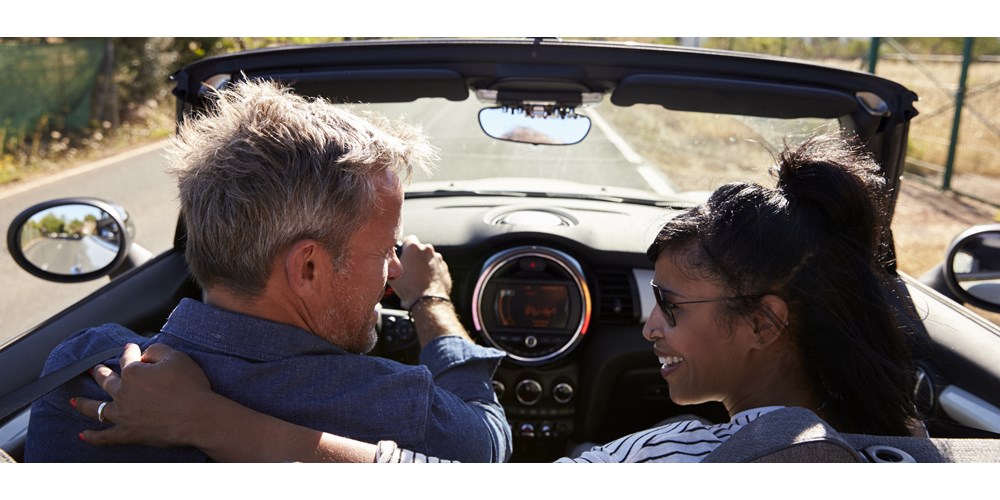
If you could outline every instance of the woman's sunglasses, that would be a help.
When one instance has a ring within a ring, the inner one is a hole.
[[[729,300],[752,298],[758,297],[761,295],[750,295],[726,297],[678,302],[672,302],[666,299],[666,293],[651,281],[650,284],[653,290],[653,294],[657,304],[667,321],[668,325],[672,328],[676,326],[676,318],[673,311],[678,305],[715,302]]]

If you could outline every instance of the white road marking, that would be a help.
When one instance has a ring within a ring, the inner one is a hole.
[[[607,138],[619,151],[628,162],[634,165],[637,171],[656,193],[664,196],[675,194],[676,190],[672,187],[664,174],[658,169],[647,164],[641,156],[631,148],[628,144],[603,118],[596,110],[592,109],[586,113]]]

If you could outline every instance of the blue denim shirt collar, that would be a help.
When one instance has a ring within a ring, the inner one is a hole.
[[[196,300],[185,298],[175,308],[162,329],[162,333],[179,337],[191,343],[202,345],[211,350],[257,361],[270,361],[311,354],[343,354],[347,352],[313,333],[297,327],[219,308]]]

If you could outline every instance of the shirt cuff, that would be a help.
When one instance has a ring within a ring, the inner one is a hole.
[[[480,346],[458,336],[443,336],[434,339],[423,348],[420,354],[420,362],[427,367],[435,377],[443,372],[460,365],[470,365],[486,371],[486,376],[492,377],[501,360],[505,357],[505,353],[497,349]]]

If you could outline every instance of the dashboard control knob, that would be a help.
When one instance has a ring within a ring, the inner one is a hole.
[[[542,387],[540,383],[532,379],[525,379],[518,383],[515,389],[515,394],[518,401],[525,405],[530,406],[536,404],[540,399],[542,395]]]
[[[415,329],[412,322],[408,320],[404,319],[397,322],[396,325],[396,329],[397,335],[402,341],[407,342],[413,339],[415,335]]]
[[[543,438],[551,437],[555,434],[552,426],[548,423],[543,423],[540,428],[540,437],[545,437]]]
[[[537,346],[538,344],[538,340],[535,336],[531,335],[529,335],[525,337],[524,342],[525,346],[529,348],[533,348]]]
[[[522,437],[535,437],[535,428],[534,424],[530,423],[522,423],[519,427],[519,435]]]
[[[390,345],[395,342],[396,324],[396,318],[392,316],[384,317],[380,315],[380,326],[379,330],[383,343]]]
[[[503,383],[494,379],[492,382],[492,386],[498,400],[502,398],[505,392],[505,387]]]
[[[556,385],[553,389],[553,398],[556,402],[564,404],[569,402],[573,399],[574,393],[573,387],[567,383],[563,382]]]

